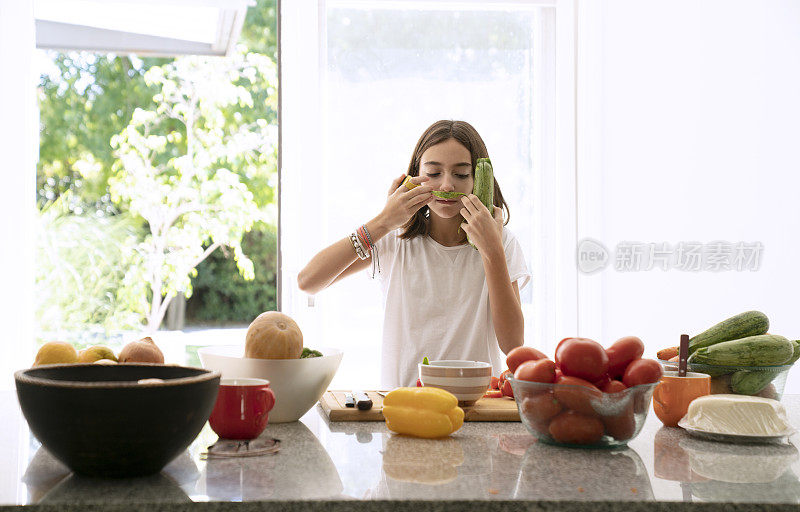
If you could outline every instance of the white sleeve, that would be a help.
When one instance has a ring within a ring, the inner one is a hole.
[[[511,282],[518,281],[518,286],[521,291],[530,281],[531,276],[526,263],[522,248],[519,242],[512,232],[504,227],[503,229],[504,249],[508,269]]]

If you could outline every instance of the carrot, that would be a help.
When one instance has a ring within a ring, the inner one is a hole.
[[[668,360],[678,355],[679,347],[672,347],[664,349],[657,351],[657,358],[661,360]]]

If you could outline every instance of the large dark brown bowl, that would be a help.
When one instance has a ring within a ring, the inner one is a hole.
[[[124,477],[155,474],[190,445],[209,418],[218,392],[220,373],[192,367],[148,364],[120,364],[114,365],[70,364],[43,366],[15,372],[15,379],[19,404],[32,432],[44,447],[76,473],[91,476]],[[162,379],[164,383],[137,383],[142,379]]]

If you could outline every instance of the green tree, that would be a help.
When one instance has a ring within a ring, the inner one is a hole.
[[[65,53],[49,52],[53,66],[40,76],[39,90],[40,140],[37,179],[37,200],[40,206],[56,199],[66,191],[70,191],[70,202],[67,206],[70,211],[96,210],[108,214],[117,213],[108,196],[107,186],[115,158],[110,143],[111,137],[127,125],[136,108],[152,108],[155,90],[144,82],[144,74],[150,67],[163,64],[172,60],[163,58],[138,59],[134,57],[76,52]]]
[[[152,67],[165,65],[175,59],[81,52],[62,52],[48,51],[52,66],[41,74],[38,88],[40,127],[39,159],[37,171],[37,201],[40,208],[70,190],[68,209],[78,213],[96,211],[105,215],[116,214],[117,210],[108,193],[108,180],[113,175],[114,151],[110,143],[112,137],[128,125],[136,108],[148,110],[156,107],[152,97],[157,91],[146,83],[144,75]],[[249,52],[263,54],[277,62],[276,21],[276,0],[258,0],[256,5],[248,9],[240,40]],[[277,124],[277,92],[271,84],[257,84],[250,90],[254,106],[246,111],[223,112],[230,124],[264,119],[269,124]],[[254,193],[257,204],[262,207],[274,202],[273,186],[265,172],[241,171],[236,165],[230,165],[231,170],[237,173]],[[263,156],[263,167],[276,167],[277,154]]]
[[[38,325],[52,329],[100,326],[112,330],[155,320],[152,289],[157,277],[147,281],[143,270],[154,243],[160,239],[172,248],[181,248],[183,256],[165,253],[159,309],[165,310],[172,292],[191,294],[193,270],[180,280],[174,277],[204,254],[214,254],[228,239],[236,241],[237,232],[217,234],[225,229],[217,227],[194,228],[197,211],[182,214],[169,227],[135,209],[143,206],[144,200],[126,188],[135,183],[177,188],[175,178],[183,172],[180,157],[188,155],[190,139],[183,119],[158,108],[168,103],[162,82],[147,74],[152,68],[165,69],[174,59],[77,52],[48,52],[52,65],[41,74],[39,87],[40,129],[40,156],[37,175],[37,198],[44,232],[39,234],[40,267],[38,303]],[[276,0],[260,0],[248,10],[240,41],[243,48],[235,58],[241,63],[246,52],[251,63],[228,77],[230,87],[244,89],[250,99],[219,105],[214,111],[213,124],[200,119],[200,137],[194,140],[201,149],[194,158],[208,160],[191,164],[204,170],[186,184],[198,188],[196,202],[208,201],[212,210],[229,198],[246,197],[247,190],[258,209],[257,221],[248,237],[259,242],[223,252],[234,257],[224,265],[209,265],[200,292],[231,301],[248,303],[247,310],[255,308],[254,287],[265,287],[258,300],[271,303],[275,285],[275,242],[277,166],[277,84],[273,62],[277,60]],[[148,165],[159,173],[137,178],[125,175],[122,144],[129,149],[127,159],[140,150],[152,157]],[[222,281],[244,284],[248,291],[213,288]],[[176,208],[188,199],[172,195],[161,206]],[[215,59],[197,59],[208,64],[207,73],[220,71]],[[81,300],[70,300],[70,294],[81,281]],[[183,244],[194,235],[198,242],[189,252]],[[163,146],[146,147],[157,140],[148,137],[167,137]],[[252,69],[266,70],[267,79],[252,75]],[[140,112],[134,120],[136,109],[157,114],[153,120]],[[59,276],[56,288],[47,288],[56,272]],[[252,272],[247,255],[237,261],[238,255],[254,254]],[[252,203],[245,201],[245,217],[251,214]],[[249,150],[259,140],[268,140],[256,150]],[[116,179],[116,197],[112,198],[110,186]],[[225,199],[214,200],[214,188],[220,196],[225,192]],[[112,147],[111,139],[118,134],[117,147]],[[255,273],[259,274],[253,282],[244,280]],[[223,139],[217,144],[204,135]],[[229,311],[241,309],[231,302]],[[74,240],[91,240],[82,246]],[[247,230],[247,221],[240,226],[242,232]],[[241,206],[228,205],[232,211]]]
[[[275,153],[277,129],[262,118],[250,123],[230,123],[226,114],[236,115],[253,107],[253,98],[245,84],[267,89],[275,87],[276,76],[274,63],[267,56],[241,51],[227,58],[183,57],[167,65],[151,68],[145,75],[146,82],[161,91],[154,96],[155,110],[136,109],[129,125],[111,141],[117,151],[116,176],[110,179],[111,198],[132,214],[139,216],[146,222],[148,234],[136,249],[139,257],[126,276],[126,285],[119,292],[141,298],[140,307],[146,314],[148,331],[155,331],[161,323],[171,300],[180,292],[190,297],[192,291],[191,277],[196,274],[196,267],[220,246],[231,248],[240,273],[247,279],[253,279],[253,264],[241,249],[241,239],[255,222],[265,218],[245,182],[227,166],[236,163],[246,173],[260,171],[267,156]],[[142,283],[149,289],[143,294]]]

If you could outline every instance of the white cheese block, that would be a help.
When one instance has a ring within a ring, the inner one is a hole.
[[[729,394],[706,395],[690,402],[687,413],[682,420],[686,427],[713,433],[733,435],[773,436],[780,435],[791,429],[784,406],[776,400],[759,397]]]

